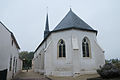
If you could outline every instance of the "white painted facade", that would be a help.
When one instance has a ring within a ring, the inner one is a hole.
[[[105,63],[104,51],[102,50],[98,44],[96,37],[96,33],[91,31],[87,31],[78,29],[68,29],[70,30],[65,30],[61,31],[51,32],[51,34],[43,41],[35,52],[33,62],[34,63],[33,68],[35,72],[45,73],[43,74],[45,75],[62,76],[73,76],[87,74],[92,74],[96,73],[96,69],[97,69]],[[90,43],[90,57],[83,57],[82,45],[82,41],[84,37],[87,37],[89,39]],[[66,51],[66,57],[64,58],[59,58],[58,56],[57,45],[60,39],[63,39],[65,41]]]
[[[19,58],[19,54],[18,56],[19,50],[19,46],[16,41],[14,36],[11,31],[8,30],[2,23],[1,21],[0,24],[0,71],[7,69],[7,80],[9,80],[17,74],[22,68],[22,62]],[[11,61],[11,71],[10,68],[10,59]]]

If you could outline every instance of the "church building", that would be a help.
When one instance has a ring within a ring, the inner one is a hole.
[[[86,23],[80,18],[70,9],[70,10],[67,14],[57,26],[51,31],[49,30],[48,13],[46,19],[46,24],[44,34],[44,38],[40,45],[39,45],[35,51],[33,62],[34,63],[33,68],[35,72],[39,72],[45,75],[62,76],[72,76],[88,74],[92,74],[96,73],[96,69],[105,64],[105,61],[104,52],[100,46],[98,44],[96,37],[97,37],[97,33],[98,31],[93,29],[93,28]]]

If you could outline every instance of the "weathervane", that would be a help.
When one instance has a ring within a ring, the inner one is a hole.
[[[72,0],[69,0],[69,8],[71,9],[72,8],[71,1]]]
[[[47,14],[48,12],[48,5],[46,8]]]

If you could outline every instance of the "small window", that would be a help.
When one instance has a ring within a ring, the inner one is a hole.
[[[86,37],[85,37],[82,42],[82,45],[83,57],[90,57],[90,42],[88,38]]]
[[[14,42],[12,39],[12,45],[13,47],[13,42]]]
[[[61,57],[66,57],[66,53],[65,46],[65,42],[61,39],[60,41],[59,39],[58,46],[58,56]]]
[[[16,58],[15,69],[15,73],[17,70],[17,60]]]
[[[9,71],[11,71],[12,67],[12,57],[10,57],[10,62]]]

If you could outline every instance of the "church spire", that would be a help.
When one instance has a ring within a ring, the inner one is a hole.
[[[47,12],[46,22],[45,31],[49,31],[49,25],[48,18],[48,14]]]
[[[44,34],[44,38],[46,38],[46,37],[49,33],[50,32],[49,29],[49,25],[48,18],[48,14],[47,12],[46,21],[46,22]]]

